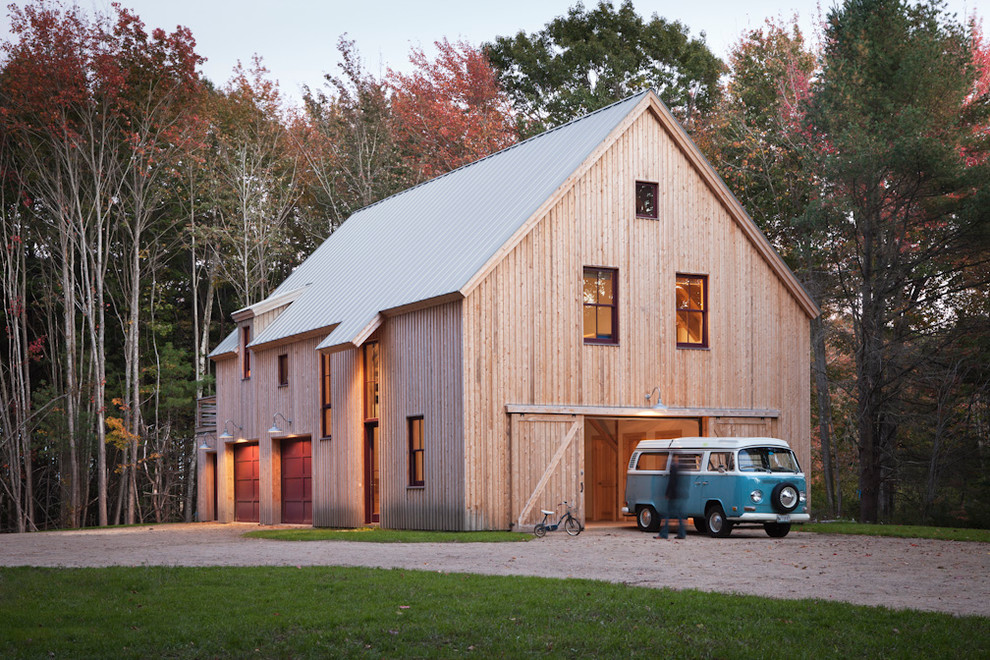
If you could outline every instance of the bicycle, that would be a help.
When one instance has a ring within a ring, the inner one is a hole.
[[[543,520],[534,527],[534,535],[539,538],[545,536],[548,531],[556,531],[563,523],[564,529],[569,536],[577,536],[584,528],[580,521],[571,514],[573,507],[566,501],[560,503],[565,507],[565,511],[555,523],[552,522],[551,516],[555,515],[555,511],[540,509],[544,516]]]

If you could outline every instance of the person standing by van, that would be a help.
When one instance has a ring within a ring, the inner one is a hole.
[[[683,511],[684,495],[684,478],[682,474],[681,456],[675,455],[672,458],[665,494],[667,514],[663,521],[661,532],[654,538],[663,539],[668,538],[668,524],[670,519],[676,517],[678,522],[678,530],[677,539],[684,539],[686,535],[686,522]]]

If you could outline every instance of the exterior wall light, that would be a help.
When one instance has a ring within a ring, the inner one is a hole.
[[[234,439],[234,435],[230,433],[228,429],[228,425],[232,425],[241,432],[243,429],[243,427],[236,424],[231,419],[227,419],[224,423],[222,427],[223,431],[218,437],[218,439],[226,441]]]
[[[268,431],[269,434],[278,434],[283,432],[283,429],[278,426],[277,422],[277,418],[281,417],[287,426],[291,426],[293,420],[286,418],[281,412],[276,412],[273,416],[273,425]]]

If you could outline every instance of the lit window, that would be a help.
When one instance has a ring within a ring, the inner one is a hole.
[[[617,271],[613,269],[585,267],[583,279],[583,334],[585,343],[618,344],[618,310]]]
[[[242,378],[249,379],[251,375],[250,354],[250,349],[248,348],[251,338],[251,327],[246,325],[241,328],[241,347],[240,347],[242,354]]]
[[[409,486],[423,486],[425,482],[424,473],[424,450],[423,427],[423,417],[407,417],[408,426],[409,446]]]
[[[676,279],[676,338],[678,347],[687,348],[693,347],[700,348],[708,348],[708,317],[707,294],[707,276],[701,275],[687,275],[677,274]]]
[[[332,414],[331,391],[330,365],[331,355],[320,353],[320,360],[321,403],[321,433],[323,438],[330,438],[332,433]]]
[[[366,420],[377,420],[379,416],[379,348],[377,342],[369,342],[364,345],[364,370],[365,386],[364,407]]]
[[[650,182],[642,182],[636,181],[636,216],[645,218],[658,219],[658,184]]]

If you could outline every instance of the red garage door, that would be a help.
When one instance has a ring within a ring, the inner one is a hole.
[[[259,446],[255,444],[236,444],[234,448],[235,514],[235,521],[252,522],[259,522]]]
[[[282,522],[308,524],[312,524],[312,500],[311,441],[306,439],[303,440],[286,440],[281,442]]]

